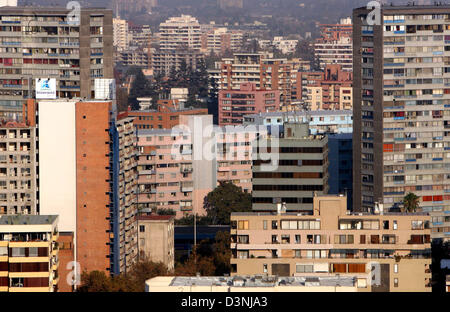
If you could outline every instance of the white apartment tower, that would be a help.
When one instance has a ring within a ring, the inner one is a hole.
[[[160,50],[173,50],[179,48],[188,48],[198,50],[201,48],[201,34],[200,25],[197,19],[191,16],[187,15],[182,15],[179,17],[172,17],[163,23],[160,24]]]

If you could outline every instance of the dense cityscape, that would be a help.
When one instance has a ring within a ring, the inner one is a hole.
[[[429,292],[443,294],[450,291],[450,4],[427,1],[382,3],[375,1],[331,1],[319,12],[322,1],[218,0],[185,1],[171,0],[88,0],[67,2],[0,0],[0,292],[265,292]]]

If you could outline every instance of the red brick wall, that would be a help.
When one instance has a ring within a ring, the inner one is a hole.
[[[69,275],[73,272],[67,269],[67,265],[74,260],[74,256],[73,233],[61,233],[60,231],[58,242],[59,246],[58,257],[59,259],[58,276],[59,274],[58,292],[72,292],[72,286],[67,283],[67,279]]]
[[[109,218],[109,197],[108,193],[110,189],[108,179],[110,179],[109,172],[109,143],[110,139],[108,130],[109,126],[111,103],[107,102],[78,102],[76,106],[76,148],[77,172],[77,259],[80,264],[82,272],[95,270],[106,271],[110,266],[108,243],[111,235],[107,232],[110,228],[109,221],[105,218]]]

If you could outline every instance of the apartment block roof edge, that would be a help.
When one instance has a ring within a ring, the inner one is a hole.
[[[17,13],[33,12],[46,13],[51,13],[58,14],[62,13],[71,12],[72,10],[73,9],[68,9],[64,7],[47,7],[41,6],[43,7],[35,6],[3,6],[5,7],[0,7],[0,10],[3,14],[4,12]],[[114,11],[111,9],[109,9],[101,7],[84,7],[80,9],[82,10],[80,11],[93,11],[93,13],[96,13],[96,11]]]
[[[0,226],[3,225],[37,225],[52,224],[58,219],[58,215],[4,215],[0,216]]]
[[[423,4],[415,3],[415,1],[412,1],[407,4],[402,4],[396,5],[391,3],[387,4],[381,4],[381,9],[386,10],[413,9],[450,9],[450,3],[441,2],[437,2],[434,4]],[[368,8],[366,7],[357,7],[359,8],[354,8],[354,10],[364,10]]]
[[[148,221],[170,221],[176,218],[175,217],[174,215],[141,215],[136,218],[137,220]]]

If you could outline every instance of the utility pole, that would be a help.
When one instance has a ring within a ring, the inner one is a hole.
[[[195,264],[197,263],[196,260],[197,256],[196,258],[196,248],[197,244],[196,225],[196,214],[194,211],[194,251],[193,249],[194,253],[194,258]]]

